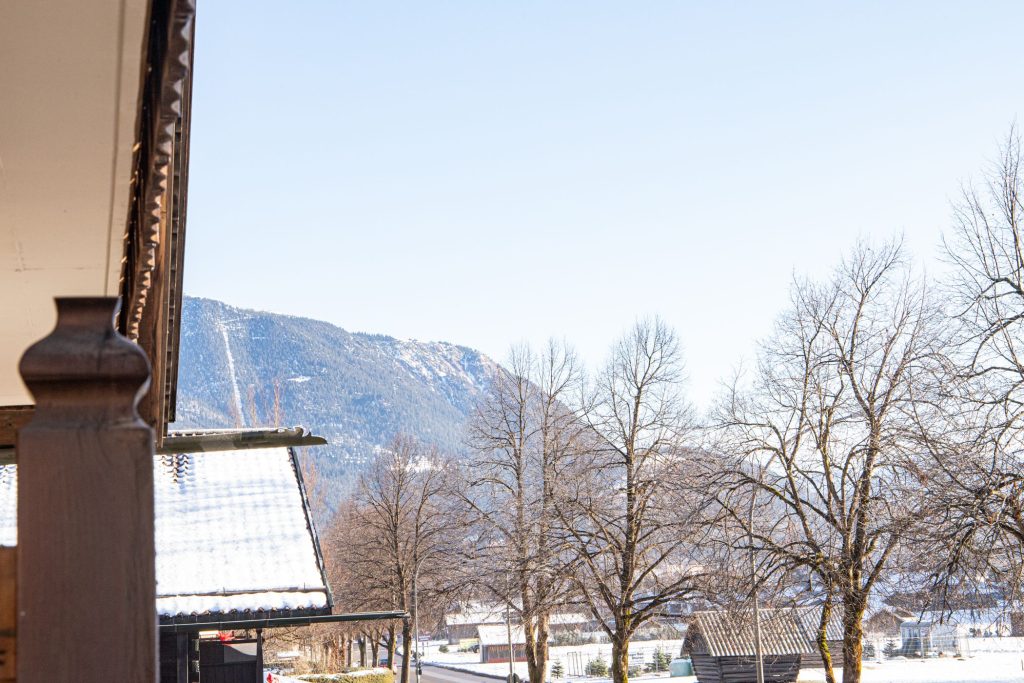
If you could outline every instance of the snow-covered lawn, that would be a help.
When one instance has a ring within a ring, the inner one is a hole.
[[[862,683],[1003,683],[1024,681],[1024,653],[1018,652],[985,652],[962,658],[951,657],[928,659],[892,660],[884,662],[868,661],[864,663]],[[508,673],[508,664],[481,664],[477,653],[439,653],[433,647],[424,656],[424,663],[435,663],[475,673],[503,676]],[[561,660],[564,667],[569,653],[578,653],[586,661],[601,656],[606,658],[610,651],[608,644],[551,647],[551,661]],[[651,641],[634,644],[646,652],[660,646],[674,655],[678,653],[679,641]],[[823,669],[804,668],[798,680],[802,683],[821,683],[825,680]],[[608,683],[608,679],[589,678],[566,675],[563,681],[585,681],[589,683]],[[696,683],[696,676],[671,678],[671,683]],[[645,674],[630,680],[649,680],[653,678],[667,678],[667,674]],[[515,670],[522,678],[526,678],[526,663],[516,663]]]
[[[986,653],[963,659],[949,658],[898,660],[863,663],[862,683],[999,683],[1024,680],[1024,654],[1018,653]],[[803,669],[798,681],[812,683],[825,681],[823,669]],[[688,679],[677,679],[681,683]]]
[[[275,673],[265,670],[263,680],[269,683],[309,683],[308,681]],[[366,676],[377,673],[386,672],[387,668],[367,668],[353,671],[343,674],[335,674],[349,678],[356,678]],[[329,677],[332,674],[322,674]]]
[[[589,661],[600,658],[610,663],[611,647],[608,643],[550,647],[549,668],[556,662],[563,664],[564,680],[576,680],[582,678],[585,666]],[[489,664],[480,663],[480,653],[464,652],[441,653],[436,646],[429,646],[423,654],[424,663],[433,663],[474,673],[501,676],[508,675],[509,663]],[[661,641],[636,641],[630,645],[631,664],[638,665],[651,661],[655,651],[661,649],[673,658],[679,655],[682,640],[663,640]],[[514,671],[523,679],[527,678],[527,667],[525,662],[515,662]],[[667,678],[669,674],[665,672],[660,674],[645,674],[640,678]],[[588,679],[596,682],[601,679]],[[676,679],[682,681],[687,679]]]

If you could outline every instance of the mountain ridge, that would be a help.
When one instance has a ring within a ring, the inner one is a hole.
[[[332,509],[352,481],[354,474],[398,433],[404,433],[457,456],[464,448],[466,423],[499,365],[477,350],[448,342],[421,342],[380,334],[348,331],[330,323],[310,318],[234,307],[212,299],[186,296],[183,302],[176,418],[173,429],[291,426],[299,423],[327,439],[330,445],[302,450],[305,464],[313,463],[331,492],[326,503]]]

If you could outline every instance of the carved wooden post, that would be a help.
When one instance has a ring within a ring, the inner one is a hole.
[[[157,651],[155,600],[153,470],[153,432],[137,415],[136,404],[149,383],[150,367],[144,352],[113,330],[116,298],[59,298],[57,328],[23,355],[19,371],[37,403],[34,418],[18,433],[18,683],[123,682],[155,683]]]

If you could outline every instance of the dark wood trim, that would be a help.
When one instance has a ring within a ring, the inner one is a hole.
[[[11,447],[15,446],[16,440],[17,430],[29,422],[33,414],[34,406],[28,405],[26,406],[13,406],[0,408],[0,448]]]
[[[178,630],[234,630],[226,627],[220,629],[208,628],[192,629],[195,624],[217,624],[222,625],[236,623],[260,623],[284,619],[306,619],[330,614],[327,607],[324,608],[304,608],[261,611],[248,611],[216,612],[201,614],[178,615],[174,617],[160,616],[160,630],[164,631],[171,627],[186,627]],[[310,589],[310,592],[318,592],[324,589]]]
[[[317,624],[371,621],[393,621],[411,618],[408,612],[397,610],[395,611],[355,613],[345,614],[326,614],[307,616],[260,618],[255,615],[251,615],[225,620],[213,620],[211,615],[209,620],[195,623],[162,623],[159,628],[160,633],[190,633],[209,630],[217,630],[221,631],[276,628],[313,625]]]
[[[0,547],[0,683],[15,683],[15,657],[16,609],[16,548]]]
[[[140,405],[140,414],[155,430],[158,441],[164,437],[167,423],[173,419],[177,376],[177,346],[179,337],[188,165],[195,0],[153,0],[145,62],[147,67],[141,95],[137,151],[134,162],[132,203],[129,215],[121,291],[124,303],[117,322],[119,330],[142,347],[149,357],[153,372],[152,386]]]
[[[58,298],[57,325],[51,334],[28,349],[20,362],[21,375],[37,403],[32,420],[18,431],[18,654],[17,671],[18,683],[45,683],[126,681],[155,683],[157,675],[157,628],[155,584],[153,430],[137,414],[138,400],[149,384],[150,368],[144,352],[113,329],[117,298]]]

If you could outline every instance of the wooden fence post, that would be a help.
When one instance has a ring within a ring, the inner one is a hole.
[[[25,352],[19,369],[37,404],[33,419],[18,432],[18,566],[17,683],[64,683],[155,682],[157,654],[153,481],[153,432],[135,412],[139,398],[150,382],[150,364],[141,349],[118,334],[113,327],[117,298],[57,298],[58,322],[52,333]]]

